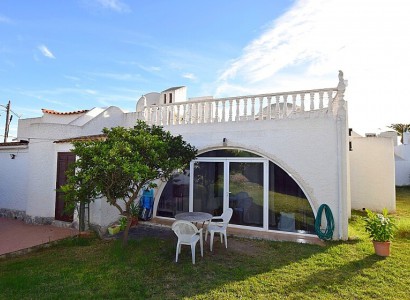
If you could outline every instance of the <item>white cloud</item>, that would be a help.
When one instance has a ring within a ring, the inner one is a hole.
[[[194,80],[193,81],[197,79],[197,77],[192,73],[186,73],[182,75],[182,77],[190,80]]]
[[[0,23],[5,23],[9,24],[12,23],[11,19],[9,19],[9,18],[2,15],[0,15]]]
[[[41,46],[38,46],[39,51],[43,54],[42,55],[48,58],[55,59],[55,57],[53,53],[44,45],[39,45]]]
[[[96,0],[96,2],[100,7],[122,13],[129,12],[130,10],[130,9],[126,4],[119,0]]]
[[[410,2],[402,0],[365,0],[359,1],[347,0],[343,1],[333,0],[300,0],[287,12],[274,22],[257,38],[244,48],[242,55],[231,62],[227,68],[222,71],[217,83],[216,94],[220,96],[231,95],[241,90],[271,92],[310,88],[319,88],[337,85],[337,73],[339,69],[343,70],[349,82],[346,98],[349,102],[350,120],[353,125],[361,128],[380,127],[392,123],[409,122],[407,113],[410,109],[410,102],[405,99],[410,63],[410,47],[406,40],[407,33],[410,23],[407,13],[410,9]]]

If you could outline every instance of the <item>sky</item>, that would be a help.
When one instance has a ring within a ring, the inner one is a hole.
[[[343,71],[348,84],[345,95],[349,110],[349,126],[359,133],[380,132],[393,123],[409,123],[410,101],[406,91],[410,70],[410,17],[410,0],[211,0],[203,1],[181,0],[44,0],[38,1],[0,0],[0,141],[3,140],[5,117],[4,107],[10,99],[12,111],[21,118],[40,117],[42,107],[64,112],[98,107],[117,106],[127,111],[135,111],[136,101],[144,94],[155,91],[160,92],[170,87],[185,85],[188,89],[188,97],[208,96],[221,97],[333,87],[337,87],[339,70]],[[17,136],[17,116],[13,117],[10,127],[10,137]]]

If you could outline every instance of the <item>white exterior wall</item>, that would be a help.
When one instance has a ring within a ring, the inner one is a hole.
[[[26,207],[28,196],[28,173],[27,175],[28,167],[28,150],[26,146],[17,148],[5,147],[0,150],[0,208],[9,210],[26,211]],[[15,158],[11,160],[10,154],[16,154]]]
[[[187,91],[186,87],[182,87],[178,89],[177,88],[174,92],[173,90],[173,102],[185,102],[187,99]]]
[[[273,162],[289,173],[302,189],[310,202],[315,216],[320,204],[330,205],[335,221],[334,239],[347,239],[347,221],[350,214],[350,184],[355,178],[349,178],[349,160],[347,140],[347,105],[343,99],[344,86],[340,80],[339,93],[329,108],[295,113],[288,117],[262,120],[190,124],[163,126],[173,134],[181,134],[185,140],[198,148],[200,152],[223,148],[237,148],[257,153]],[[130,127],[136,123],[138,113],[125,113],[117,107],[109,107],[87,122],[83,118],[71,121],[71,124],[45,124],[42,118],[19,122],[19,139],[30,139],[30,149],[28,157],[28,188],[27,215],[54,218],[57,163],[57,152],[70,151],[70,143],[56,144],[52,141],[73,137],[100,134],[103,127],[123,126]],[[91,222],[106,226],[118,219],[120,213],[101,198],[91,205]],[[186,87],[168,91],[173,93],[173,102],[186,101]],[[223,138],[227,138],[227,144],[223,145]],[[160,193],[156,193],[156,203]]]
[[[341,181],[338,171],[338,143],[337,135],[338,127],[336,119],[331,115],[317,117],[313,114],[307,114],[304,118],[257,121],[249,121],[226,123],[222,125],[219,123],[195,124],[163,127],[173,134],[181,134],[185,140],[198,148],[200,152],[216,149],[223,148],[223,138],[227,138],[227,148],[238,148],[254,152],[267,158],[281,167],[290,174],[304,191],[310,202],[315,216],[320,204],[327,204],[331,208],[336,224],[334,238],[347,239],[347,221],[349,214],[350,201],[348,191],[347,180]],[[344,195],[340,195],[342,199],[335,195],[335,191],[343,190]],[[340,149],[340,151],[346,153],[347,149]],[[345,147],[346,143],[340,146]]]
[[[380,211],[385,208],[392,212],[396,210],[395,201],[395,173],[393,143],[392,138],[374,137],[352,137],[352,145],[353,149],[350,153],[351,191],[351,199],[352,209],[356,209],[360,210],[366,208],[373,210]]]
[[[408,144],[408,136],[406,133],[404,136],[404,144],[396,146],[394,152],[395,150],[395,182],[396,186],[410,185],[410,144]]]
[[[77,119],[85,114],[86,113],[72,114],[65,114],[67,115],[59,114],[54,114],[44,113],[42,118],[42,122],[46,123],[50,123],[67,124]]]
[[[401,159],[402,158],[396,158],[395,163],[395,185],[398,186],[403,186],[410,185],[410,161]]]
[[[51,141],[41,141],[39,142],[34,142],[30,144],[28,171],[29,180],[28,189],[28,193],[30,196],[27,202],[27,206],[26,215],[33,217],[43,217],[54,218],[55,214],[55,196],[57,165],[57,154],[55,150],[55,144]]]

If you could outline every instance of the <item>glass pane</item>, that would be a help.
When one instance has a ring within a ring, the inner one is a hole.
[[[157,216],[168,217],[173,217],[177,214],[183,212],[188,212],[189,208],[189,169],[180,174],[175,174],[167,183],[160,197],[157,209]]]
[[[263,163],[230,162],[229,169],[229,188],[230,190],[229,205],[233,210],[233,216],[230,223],[234,224],[258,227],[263,227]]]
[[[194,176],[193,199],[193,211],[207,212],[213,215],[221,215],[223,211],[224,174],[224,162],[194,162]]]
[[[269,229],[275,230],[295,232],[306,233],[310,233],[314,234],[314,215],[311,206],[302,190],[294,180],[282,169],[270,161],[269,166]]]

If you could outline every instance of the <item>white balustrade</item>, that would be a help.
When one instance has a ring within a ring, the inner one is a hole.
[[[197,100],[152,106],[144,108],[143,118],[150,124],[163,125],[199,124],[210,123],[217,123],[279,119],[293,117],[311,112],[320,112],[324,114],[333,111],[333,102],[343,98],[342,96],[344,91],[337,88],[322,89],[255,95],[215,99]]]

